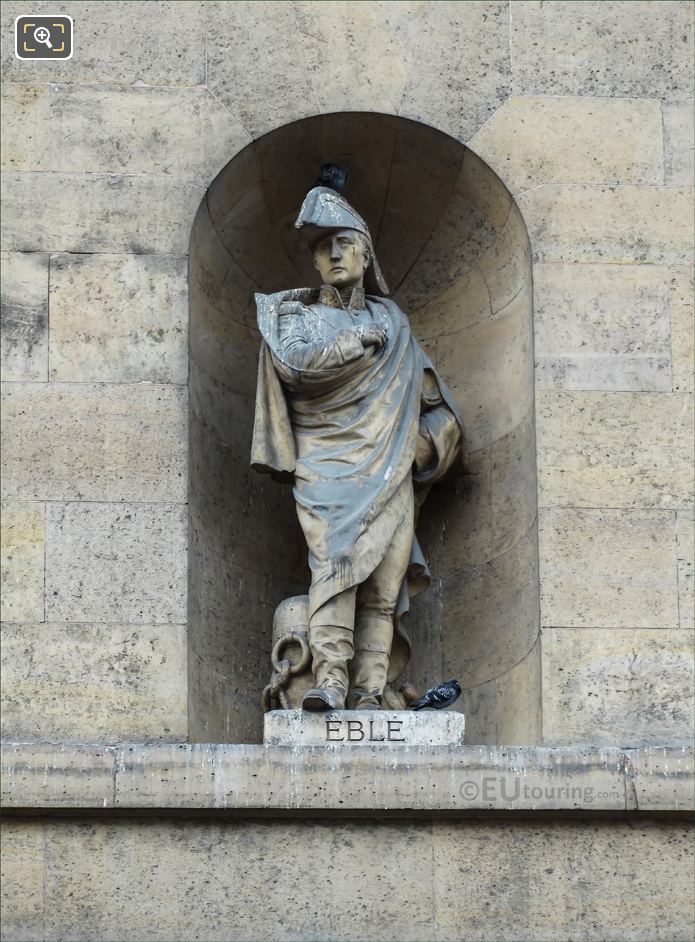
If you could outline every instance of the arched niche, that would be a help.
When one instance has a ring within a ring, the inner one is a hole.
[[[408,678],[419,688],[456,675],[466,690],[457,707],[466,711],[468,742],[531,742],[540,740],[539,626],[532,328],[531,256],[526,228],[512,197],[498,177],[473,152],[441,132],[412,120],[370,113],[340,113],[301,120],[264,135],[233,158],[212,183],[195,217],[190,246],[190,505],[189,678],[191,739],[199,741],[258,742],[262,735],[261,692],[268,678],[272,615],[281,599],[307,591],[309,579],[304,542],[296,520],[291,489],[249,470],[259,340],[253,295],[316,283],[312,263],[291,223],[322,162],[337,161],[349,171],[344,194],[367,219],[393,297],[410,316],[413,331],[435,362],[458,401],[468,432],[468,474],[432,490],[417,530],[435,578],[429,591],[415,602],[409,622],[415,650]]]

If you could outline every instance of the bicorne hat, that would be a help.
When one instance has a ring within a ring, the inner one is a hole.
[[[371,235],[366,223],[357,212],[333,186],[323,184],[335,181],[336,176],[344,183],[345,173],[333,165],[325,165],[321,168],[320,185],[315,186],[307,193],[295,223],[295,228],[302,230],[310,248],[320,239],[336,229],[350,229],[358,231],[364,235],[369,245],[371,256],[371,264],[364,275],[365,289],[368,294],[388,294],[389,290],[382,273],[375,254]]]

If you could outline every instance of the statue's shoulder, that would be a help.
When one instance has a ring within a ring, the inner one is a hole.
[[[256,293],[254,297],[256,305],[257,321],[261,334],[271,347],[275,345],[277,338],[277,328],[280,304],[290,301],[298,301],[307,306],[315,304],[318,300],[318,289],[308,288],[294,288],[268,294]]]

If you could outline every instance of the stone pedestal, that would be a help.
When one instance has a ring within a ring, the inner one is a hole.
[[[315,713],[299,710],[276,710],[264,714],[264,744],[282,746],[315,746],[326,745],[357,746],[463,746],[465,719],[462,713],[451,711],[337,711]]]

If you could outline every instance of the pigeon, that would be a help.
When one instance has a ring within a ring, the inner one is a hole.
[[[347,177],[347,171],[343,168],[335,164],[329,163],[321,166],[319,176],[314,185],[325,187],[335,190],[336,192],[340,192],[345,184]]]
[[[461,693],[461,687],[456,679],[452,679],[446,682],[429,689],[423,696],[409,704],[409,709],[418,710],[425,708],[430,708],[439,710],[444,709],[452,705],[459,697]]]

